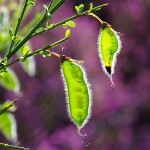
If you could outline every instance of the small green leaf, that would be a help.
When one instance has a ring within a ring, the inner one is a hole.
[[[46,56],[51,56],[51,53],[47,51],[44,51],[39,54]]]
[[[67,24],[63,24],[63,28],[67,28]]]
[[[5,88],[9,90],[11,90],[15,92],[19,92],[20,88],[20,84],[18,79],[16,75],[13,71],[14,70],[12,70],[8,68],[7,67],[7,72],[4,72],[2,73],[3,77],[4,78],[0,79],[0,84]]]
[[[7,112],[3,113],[4,114],[0,115],[0,128],[4,136],[9,140],[15,142],[17,141],[17,126],[16,121],[14,117],[11,113],[5,113]]]
[[[30,50],[29,46],[25,46],[23,49],[23,56],[26,56],[29,52],[29,48]]]
[[[79,7],[78,13],[80,14],[83,10],[84,9],[84,5],[82,4],[80,4]]]
[[[4,65],[8,64],[7,63],[7,58],[6,56],[3,60]]]
[[[78,14],[79,10],[79,7],[77,6],[75,6],[76,11]]]
[[[68,38],[70,35],[70,29],[67,29],[65,33],[66,38]]]
[[[25,47],[21,47],[21,48],[18,52],[18,57],[19,55],[21,62],[22,60],[21,64],[24,70],[24,71],[28,73],[28,75],[33,76],[34,76],[36,71],[36,67],[34,66],[36,66],[34,56],[24,59],[25,58],[21,56],[23,56],[23,48]],[[26,46],[30,47],[29,53],[30,52],[32,52],[32,48],[29,42],[28,43],[27,41]]]
[[[32,4],[31,5],[35,6],[35,0],[29,0],[28,3],[28,4]]]
[[[71,27],[76,27],[76,26],[75,22],[71,21],[69,21],[65,23]]]
[[[14,41],[16,38],[16,36],[12,36],[11,39]]]
[[[95,10],[100,10],[102,8],[100,7]]]
[[[47,29],[48,27],[48,23],[47,21],[45,26],[46,26]]]
[[[9,33],[10,37],[13,37],[14,35],[12,28],[9,30]]]
[[[52,28],[54,25],[55,24],[51,24],[46,28]]]
[[[37,28],[36,32],[39,32],[44,29],[42,27],[38,29]]]
[[[89,7],[89,11],[88,12],[90,13],[93,7],[93,3],[90,3]]]
[[[30,4],[34,6],[35,6],[35,2],[28,2],[28,4]]]
[[[35,0],[29,0],[28,3],[28,4],[32,4],[31,5],[35,6]]]

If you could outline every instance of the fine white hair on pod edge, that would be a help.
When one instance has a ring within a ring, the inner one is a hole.
[[[118,41],[118,48],[113,57],[112,68],[112,74],[114,74],[114,68],[117,61],[117,57],[121,50],[122,46],[119,34],[114,30],[111,28],[114,33],[115,34]]]
[[[88,90],[89,98],[89,104],[88,111],[88,115],[84,122],[83,123],[79,129],[79,127],[77,123],[72,119],[70,110],[69,106],[69,102],[68,91],[67,85],[63,72],[62,65],[61,68],[61,74],[63,81],[65,92],[66,99],[67,109],[68,115],[70,119],[77,127],[79,135],[86,136],[80,133],[81,128],[83,128],[90,118],[91,116],[92,107],[91,109],[92,105],[92,94],[91,85],[88,81],[85,69],[82,65],[75,62],[71,62],[74,63],[80,67],[83,73],[84,80],[86,84]]]
[[[98,54],[101,64],[103,70],[108,76],[108,71],[107,73],[104,62],[102,56],[100,47],[101,35],[101,30],[100,28],[99,37],[98,35],[98,40],[97,45],[98,43]]]

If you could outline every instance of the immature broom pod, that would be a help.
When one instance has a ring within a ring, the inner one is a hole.
[[[114,70],[115,64],[117,60],[116,61],[117,56],[120,51],[122,46],[121,47],[121,42],[119,34],[114,30],[110,27],[112,26],[105,22],[104,22],[94,14],[90,13],[88,14],[91,15],[100,21],[101,25],[101,27],[99,36],[98,41],[98,49],[99,57],[101,61],[104,72],[110,77],[112,84],[113,87],[114,85],[114,84],[112,80],[112,74],[114,74]]]
[[[61,72],[63,80],[66,93],[66,100],[68,112],[70,119],[76,124],[78,129],[78,133],[83,136],[87,136],[80,133],[81,128],[87,123],[90,117],[91,113],[91,105],[92,97],[91,93],[90,86],[87,80],[85,69],[81,66],[80,61],[77,61],[65,56],[60,56],[59,54],[59,56],[61,60]],[[53,51],[52,54],[54,54]],[[55,54],[56,56],[56,53]]]
[[[61,59],[62,60],[61,67],[62,76],[64,80],[65,89],[66,91],[66,95],[68,107],[68,112],[71,119],[77,126],[78,127],[78,131],[87,123],[91,113],[91,92],[90,87],[88,83],[85,71],[81,65],[75,61],[72,60],[65,56],[62,56]]]

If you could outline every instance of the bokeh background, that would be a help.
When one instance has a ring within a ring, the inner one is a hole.
[[[142,150],[150,150],[150,49],[150,1],[148,0],[114,0],[92,0],[94,6],[109,2],[109,5],[94,13],[102,19],[112,25],[113,29],[121,33],[122,46],[122,50],[118,57],[113,78],[118,90],[113,90],[109,78],[103,71],[99,60],[97,47],[97,40],[100,28],[100,23],[95,19],[90,16],[86,16],[75,19],[76,28],[71,28],[71,35],[68,41],[62,44],[64,51],[58,46],[52,50],[60,54],[64,54],[75,59],[85,61],[85,65],[93,93],[92,117],[81,132],[89,134],[82,144],[83,138],[78,135],[76,127],[70,120],[67,114],[63,84],[60,72],[60,60],[53,56],[44,58],[40,55],[35,57],[36,61],[36,73],[34,77],[28,76],[19,64],[12,66],[21,82],[21,95],[19,96],[0,87],[0,101],[3,102],[8,99],[11,100],[18,99],[16,104],[17,110],[14,114],[17,120],[19,145],[27,147],[32,150]],[[33,50],[39,49],[64,37],[65,31],[61,26],[44,34],[36,37],[31,40]],[[73,6],[83,3],[87,10],[91,1],[69,0],[54,14],[50,23],[56,23],[77,13]],[[36,7],[43,9],[42,4],[49,4],[49,0],[37,0]],[[0,132],[0,142],[10,143]],[[34,11],[31,11],[31,14],[24,24],[33,17]],[[89,146],[85,145],[90,142]]]

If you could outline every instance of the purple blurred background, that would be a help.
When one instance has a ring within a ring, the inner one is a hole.
[[[121,33],[121,38],[123,47],[121,52],[118,56],[118,60],[115,67],[115,73],[113,77],[117,90],[112,90],[111,84],[109,78],[103,71],[98,57],[97,42],[100,27],[100,23],[95,19],[90,16],[86,16],[73,20],[76,24],[76,28],[71,28],[71,35],[69,40],[62,44],[64,51],[62,52],[60,47],[53,48],[52,50],[60,54],[64,54],[75,59],[85,61],[85,65],[92,88],[93,92],[93,96],[92,117],[81,132],[89,134],[82,144],[83,138],[78,135],[76,127],[70,120],[67,115],[64,90],[60,72],[60,63],[59,59],[53,56],[44,58],[41,56],[36,56],[36,63],[37,69],[35,77],[31,78],[24,72],[20,65],[14,65],[12,68],[16,71],[21,83],[21,90],[22,96],[18,96],[11,92],[7,91],[0,87],[0,97],[1,101],[18,99],[16,104],[18,109],[15,115],[18,126],[18,134],[20,145],[30,148],[32,150],[142,150],[150,150],[150,50],[149,52],[150,44],[150,0],[114,0],[100,0],[102,1],[92,0],[94,6],[109,2],[109,5],[94,13],[102,19],[112,25],[112,28]],[[41,48],[58,40],[64,37],[65,31],[62,26],[36,37],[31,40],[32,44],[34,50]],[[88,10],[89,1],[69,0],[54,14],[50,23],[56,23],[66,18],[76,14],[74,6],[83,3]],[[49,0],[37,1],[37,6],[42,8],[43,3],[48,4]],[[9,143],[0,133],[1,142],[5,142]],[[89,146],[85,145],[90,142]]]

